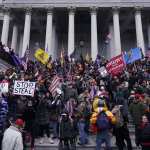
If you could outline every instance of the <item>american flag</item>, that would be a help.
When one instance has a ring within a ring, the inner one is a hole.
[[[49,90],[54,97],[54,93],[56,92],[56,90],[60,84],[60,82],[61,78],[56,75],[55,75],[49,88]]]

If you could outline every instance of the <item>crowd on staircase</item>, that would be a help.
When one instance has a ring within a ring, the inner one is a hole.
[[[96,60],[92,61],[91,59],[80,56],[76,59],[70,59],[66,54],[63,57],[53,61],[52,58],[44,65],[37,61],[28,60],[26,68],[22,67],[12,67],[5,71],[0,71],[0,83],[8,82],[8,92],[0,92],[0,134],[1,150],[21,150],[26,149],[26,145],[30,140],[30,148],[33,150],[35,146],[35,139],[40,138],[39,143],[43,145],[45,134],[51,144],[55,143],[55,139],[59,139],[58,150],[76,150],[76,144],[83,146],[88,144],[89,140],[88,139],[91,134],[96,134],[96,150],[101,150],[102,144],[105,143],[106,149],[111,150],[111,140],[112,136],[115,136],[118,149],[123,150],[125,146],[128,150],[132,150],[132,143],[128,127],[129,119],[130,115],[132,119],[135,127],[135,140],[137,147],[141,146],[143,150],[150,150],[150,58],[144,57],[132,63],[126,65],[126,67],[117,74],[113,75],[104,71],[104,75],[100,68],[105,67],[108,62],[105,58],[98,55]],[[35,82],[36,84],[34,94],[33,96],[18,95],[14,94],[14,87],[15,81],[22,81]]]

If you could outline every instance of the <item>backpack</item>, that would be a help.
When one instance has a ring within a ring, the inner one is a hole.
[[[101,112],[98,116],[97,118],[97,122],[96,122],[98,130],[106,130],[110,128],[110,122],[108,117],[105,112]]]

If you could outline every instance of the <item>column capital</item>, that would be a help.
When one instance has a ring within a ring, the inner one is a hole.
[[[92,13],[96,13],[98,9],[98,7],[97,6],[94,6],[90,7],[90,12]]]
[[[25,7],[24,10],[27,15],[31,15],[32,11],[32,7]]]
[[[67,8],[69,12],[70,13],[74,14],[76,9],[76,7],[74,6],[68,6]]]
[[[47,14],[52,14],[54,9],[54,6],[49,6],[46,8]]]
[[[142,6],[135,6],[134,8],[136,12],[140,12],[143,8]]]
[[[114,6],[113,8],[112,6],[112,11],[115,12],[119,12],[120,8],[119,6]]]
[[[10,14],[10,12],[11,8],[9,7],[3,7],[2,9],[5,14]]]

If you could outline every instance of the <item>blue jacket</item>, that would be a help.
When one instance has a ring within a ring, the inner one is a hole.
[[[8,110],[8,104],[5,98],[0,98],[0,134],[2,134],[4,128],[6,123],[6,121]]]

